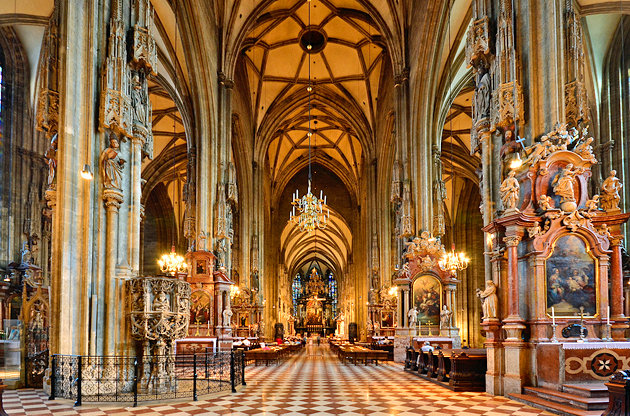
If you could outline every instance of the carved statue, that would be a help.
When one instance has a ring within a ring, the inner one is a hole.
[[[516,207],[519,198],[519,194],[520,186],[518,181],[515,177],[515,172],[513,169],[508,175],[508,177],[501,183],[500,189],[501,199],[506,212],[517,211],[519,210]]]
[[[160,291],[157,296],[155,296],[152,304],[152,308],[154,312],[169,312],[170,308],[166,294],[162,291]]]
[[[551,183],[555,194],[561,197],[561,208],[565,211],[575,211],[575,193],[573,183],[576,175],[583,172],[582,168],[573,169],[573,164],[569,163],[565,168],[561,170]],[[565,204],[567,203],[574,203],[572,204]]]
[[[113,132],[110,136],[110,146],[103,151],[100,157],[100,163],[103,177],[103,181],[105,189],[112,189],[121,190],[122,171],[126,161],[119,156],[120,148],[118,139]]]
[[[58,142],[58,135],[56,132],[51,139],[50,146],[45,155],[48,165],[48,172],[47,185],[49,189],[55,189],[56,185],[57,156]]]
[[[449,328],[451,325],[451,321],[452,313],[453,312],[448,310],[447,305],[443,305],[443,307],[440,313],[440,327],[443,328]]]
[[[544,194],[540,196],[538,200],[538,204],[539,208],[543,211],[545,211],[549,210],[553,208],[553,200],[548,196]]]
[[[476,121],[484,118],[489,117],[490,111],[490,76],[486,71],[481,77],[477,86],[475,93],[474,101],[475,105],[475,111]]]
[[[131,93],[133,113],[134,115],[134,122],[146,127],[146,103],[147,101],[143,90],[143,86],[137,73],[135,73],[132,78],[133,87]]]
[[[230,308],[227,308],[223,310],[222,314],[223,322],[223,326],[226,327],[230,327],[231,325],[231,318],[233,314],[233,313]]]
[[[477,296],[481,299],[482,305],[482,310],[483,314],[482,319],[490,319],[497,318],[497,310],[498,300],[496,292],[497,290],[496,286],[492,280],[487,280],[486,282],[485,289],[482,291],[479,287],[476,291]]]
[[[573,151],[578,154],[584,159],[592,162],[593,163],[597,162],[593,154],[593,149],[591,145],[594,139],[592,137],[588,137],[586,140],[582,141],[576,145]]]
[[[610,174],[604,181],[602,185],[600,201],[601,201],[601,206],[603,210],[608,211],[618,210],[619,208],[620,197],[619,192],[623,185],[616,176],[616,170],[611,170]]]
[[[374,321],[374,332],[375,336],[380,336],[380,325],[378,321],[376,321],[378,320]]]
[[[586,204],[586,208],[588,212],[590,212],[598,210],[598,204],[600,199],[600,195],[593,195],[592,199],[587,200]]]
[[[21,262],[19,262],[23,265],[26,265],[31,264],[32,258],[30,249],[27,241],[24,241],[20,252],[21,256]]]
[[[534,144],[525,150],[528,155],[523,164],[530,164],[533,166],[541,160],[546,159],[550,154],[556,150],[555,146],[553,144],[549,139],[548,135],[542,135],[540,142]]]
[[[369,334],[373,332],[374,328],[373,324],[370,318],[368,318],[366,325],[366,332]]]
[[[410,308],[407,315],[409,323],[409,327],[415,327],[417,324],[418,311],[416,307],[415,306],[411,308]]]

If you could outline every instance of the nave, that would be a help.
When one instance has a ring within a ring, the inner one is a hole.
[[[292,358],[277,366],[248,366],[246,374],[247,385],[235,393],[216,398],[202,398],[196,402],[175,403],[129,408],[97,407],[72,408],[70,401],[48,401],[42,391],[29,389],[9,391],[5,393],[4,407],[11,416],[32,415],[53,415],[57,416],[84,415],[94,416],[109,415],[137,415],[150,416],[173,415],[181,416],[192,415],[382,415],[512,415],[529,416],[550,414],[513,401],[501,396],[491,396],[485,393],[462,392],[456,393],[403,371],[402,365],[390,361],[383,365],[360,365],[342,364],[326,344],[320,346],[310,345]]]

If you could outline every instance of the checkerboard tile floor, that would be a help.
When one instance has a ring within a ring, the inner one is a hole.
[[[4,407],[9,415],[53,415],[57,416],[84,415],[92,416],[109,415],[176,416],[199,415],[397,415],[512,415],[529,416],[550,414],[501,397],[495,397],[482,393],[456,393],[405,372],[399,364],[389,363],[376,366],[341,364],[337,358],[331,354],[327,346],[309,346],[306,350],[278,366],[247,367],[246,378],[247,386],[235,394],[229,393],[210,399],[193,402],[149,405],[135,408],[123,408],[110,406],[73,408],[68,402],[50,401],[41,390],[28,389],[4,392]]]

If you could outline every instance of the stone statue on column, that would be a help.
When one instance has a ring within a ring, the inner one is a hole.
[[[122,190],[121,184],[123,168],[126,162],[126,160],[120,157],[120,147],[118,139],[114,133],[110,133],[109,140],[109,147],[107,148],[101,153],[100,160],[101,171],[103,180],[104,188],[107,189]]]
[[[57,159],[58,139],[58,135],[56,132],[52,137],[50,142],[50,146],[46,152],[45,156],[47,160],[48,167],[47,188],[51,190],[56,189],[57,171]]]
[[[440,313],[440,328],[445,329],[450,328],[451,324],[452,311],[448,310],[448,309],[447,305],[443,305],[443,307]]]
[[[409,327],[414,328],[417,324],[418,311],[415,305],[414,307],[410,308],[407,314]]]
[[[496,319],[498,316],[497,308],[498,306],[497,287],[492,280],[487,280],[486,282],[485,289],[482,291],[479,287],[476,291],[477,296],[481,299],[482,305],[482,310],[483,314],[482,319]]]
[[[230,308],[227,308],[223,310],[222,314],[223,322],[223,326],[227,328],[231,327],[231,318],[233,314],[233,313]]]

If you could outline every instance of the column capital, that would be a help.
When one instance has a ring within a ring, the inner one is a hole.
[[[103,195],[104,205],[108,211],[118,211],[123,201],[123,196],[122,191],[117,190],[113,189],[105,189]]]
[[[510,235],[503,238],[503,240],[507,247],[517,247],[520,242],[522,237],[514,235]]]
[[[609,237],[610,244],[613,246],[620,246],[624,239],[625,238],[621,235],[614,235]]]

